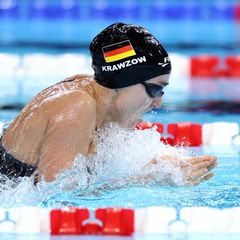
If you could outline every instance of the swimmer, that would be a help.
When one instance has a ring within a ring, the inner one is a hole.
[[[94,70],[94,76],[86,75],[75,75],[44,90],[32,99],[12,122],[3,134],[0,143],[0,172],[11,178],[22,176],[30,176],[37,173],[39,180],[53,181],[60,172],[71,167],[77,154],[87,155],[96,153],[96,145],[94,138],[97,130],[101,128],[106,124],[112,122],[119,124],[122,128],[135,128],[136,124],[144,113],[154,108],[160,108],[162,104],[162,97],[164,93],[164,89],[169,83],[169,78],[171,70],[171,64],[168,54],[155,37],[144,28],[137,25],[115,23],[106,28],[93,39],[90,45],[90,50],[92,58],[92,66]],[[184,163],[179,163],[189,183],[195,185],[212,177],[213,173],[209,172],[217,165],[215,157],[210,156],[192,157],[189,161],[191,168]],[[152,165],[157,164],[155,159],[148,162]],[[169,161],[177,162],[177,160],[169,157]]]

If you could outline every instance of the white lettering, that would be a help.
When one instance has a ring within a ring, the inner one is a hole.
[[[136,64],[145,62],[147,61],[145,56],[141,56],[143,57],[136,58],[122,62],[115,65],[109,66],[102,66],[102,71],[114,71],[119,70],[124,68],[129,67]]]
[[[112,71],[118,70],[118,68],[115,64],[114,66],[113,64]]]
[[[126,67],[128,67],[132,65],[130,62],[130,60],[126,60],[128,61],[125,61],[126,65]]]
[[[125,62],[124,62],[117,64],[118,68],[118,69],[125,68]]]
[[[132,61],[132,64],[137,64],[138,63],[138,59],[132,59],[131,63]]]
[[[139,58],[138,57],[138,61],[141,62],[139,63],[146,62],[146,57],[144,56]]]

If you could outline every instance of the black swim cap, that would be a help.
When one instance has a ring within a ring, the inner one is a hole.
[[[129,86],[140,83],[163,74],[169,74],[171,71],[171,64],[167,53],[155,37],[143,27],[137,25],[120,23],[116,23],[111,25],[98,34],[92,41],[90,45],[90,50],[92,57],[92,66],[95,72],[94,77],[98,83],[108,88],[115,89]]]

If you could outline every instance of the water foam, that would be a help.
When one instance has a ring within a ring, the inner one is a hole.
[[[86,157],[79,154],[75,160],[72,168],[64,171],[58,175],[55,181],[51,182],[40,181],[37,185],[33,185],[33,178],[24,177],[13,181],[8,179],[4,176],[0,175],[0,203],[2,207],[8,207],[28,205],[34,206],[38,206],[47,201],[52,197],[69,192],[86,195],[87,194],[96,193],[98,189],[114,189],[125,186],[153,184],[162,185],[170,184],[173,185],[184,185],[184,177],[179,166],[170,161],[165,160],[146,166],[152,159],[160,160],[162,156],[170,156],[177,159],[187,159],[192,153],[186,149],[167,146],[159,141],[160,135],[153,129],[141,131],[137,130],[129,130],[123,129],[113,123],[97,132],[97,145],[96,154]]]

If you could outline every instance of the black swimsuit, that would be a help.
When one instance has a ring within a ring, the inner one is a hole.
[[[6,151],[2,144],[2,136],[0,139],[0,173],[5,175],[10,178],[14,178],[27,176],[30,177],[37,168],[37,167],[29,165],[20,161],[16,159],[10,154]]]

